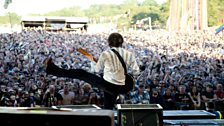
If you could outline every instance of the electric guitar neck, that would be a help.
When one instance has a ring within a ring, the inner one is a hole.
[[[80,47],[81,48],[79,48],[76,50],[85,56],[89,59],[89,57],[93,57],[93,59],[96,63],[97,61],[98,60],[94,57],[93,56],[93,55],[88,52],[84,49]]]

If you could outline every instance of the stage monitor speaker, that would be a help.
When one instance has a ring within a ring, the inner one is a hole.
[[[224,126],[224,120],[222,119],[195,119],[187,120],[189,119],[184,119],[182,120],[164,120],[163,123],[164,121],[164,126]]]
[[[118,104],[117,107],[117,119],[119,126],[163,126],[163,108],[158,104]]]
[[[92,105],[64,105],[52,106],[55,107],[58,109],[68,108],[71,109],[102,109],[100,107],[94,104],[90,104]]]
[[[176,120],[191,119],[216,119],[216,115],[205,110],[174,110],[176,111],[170,110],[164,110],[163,113],[163,119],[166,120]]]
[[[82,108],[76,109],[62,108],[58,109],[52,108],[16,108],[4,107],[0,107],[0,124],[3,126],[16,126],[20,125],[25,126],[56,126],[61,124],[65,126],[73,125],[78,126],[108,126],[114,126],[114,113],[112,110],[94,109],[80,109]]]

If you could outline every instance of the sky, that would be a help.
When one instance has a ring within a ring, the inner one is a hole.
[[[3,5],[5,0],[0,0],[0,15],[3,15],[8,12],[15,12],[20,15],[27,15],[31,13],[37,13],[41,14],[56,10],[58,10],[67,7],[75,6],[79,6],[83,8],[84,9],[88,8],[90,5],[95,4],[119,4],[123,3],[124,0],[12,0],[12,2],[8,7],[8,9],[4,9]],[[156,0],[160,3],[166,0]],[[141,1],[143,0],[138,0]]]

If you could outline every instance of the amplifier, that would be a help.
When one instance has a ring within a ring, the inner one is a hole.
[[[72,125],[70,124],[76,125],[80,124],[82,126],[96,125],[97,126],[114,126],[114,114],[112,110],[94,109],[80,109],[82,108],[77,109],[63,108],[59,109],[51,108],[22,108],[0,107],[0,124],[3,126],[16,126],[20,125],[27,126],[55,126],[60,124],[67,125]]]
[[[117,119],[119,126],[163,126],[163,108],[158,104],[117,104]]]

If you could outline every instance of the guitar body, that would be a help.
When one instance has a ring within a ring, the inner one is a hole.
[[[125,81],[125,85],[123,86],[122,87],[120,91],[121,94],[127,94],[128,92],[133,90],[135,85],[135,81],[133,76],[132,75],[127,73],[126,75],[125,73],[126,80]]]

